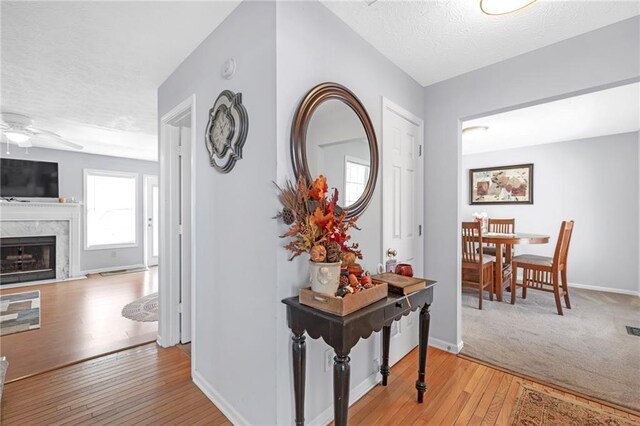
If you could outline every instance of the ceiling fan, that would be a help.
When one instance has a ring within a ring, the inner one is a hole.
[[[2,112],[0,115],[0,129],[7,139],[7,153],[9,153],[9,141],[14,143],[23,148],[27,149],[33,146],[33,142],[41,141],[46,142],[53,142],[61,144],[77,150],[81,150],[85,147],[79,144],[65,140],[59,135],[53,132],[37,128],[33,126],[33,119],[25,115],[9,112]]]

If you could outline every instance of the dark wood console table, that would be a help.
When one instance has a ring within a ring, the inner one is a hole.
[[[344,317],[333,315],[299,303],[298,297],[293,297],[282,300],[287,306],[288,327],[293,331],[292,344],[296,425],[304,425],[304,413],[306,354],[305,332],[314,339],[323,338],[335,351],[333,374],[334,388],[334,420],[336,426],[347,425],[349,402],[350,360],[348,355],[357,342],[362,338],[368,338],[373,332],[382,330],[383,344],[382,365],[380,370],[382,377],[382,385],[386,386],[390,372],[389,363],[389,348],[391,323],[420,308],[419,335],[419,360],[418,377],[416,384],[418,403],[422,403],[424,394],[427,388],[425,378],[430,317],[429,308],[432,303],[435,281],[428,281],[426,288],[404,296],[389,293],[388,297]]]

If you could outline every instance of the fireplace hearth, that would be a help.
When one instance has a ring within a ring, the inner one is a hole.
[[[56,279],[56,236],[35,236],[33,237],[6,237],[0,238],[0,285],[3,285],[51,279]]]

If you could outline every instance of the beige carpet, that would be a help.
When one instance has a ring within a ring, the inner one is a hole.
[[[556,394],[552,394],[524,385],[520,389],[518,400],[512,415],[511,426],[564,426],[571,425],[634,426],[637,422],[575,400],[570,400]]]
[[[573,309],[566,309],[564,317],[557,315],[552,294],[529,290],[527,299],[522,301],[519,290],[516,306],[505,302],[489,302],[486,297],[482,312],[477,309],[477,293],[463,291],[462,302],[464,354],[484,362],[599,399],[640,411],[640,337],[627,334],[625,326],[640,327],[640,301],[638,297],[570,288],[570,293]]]

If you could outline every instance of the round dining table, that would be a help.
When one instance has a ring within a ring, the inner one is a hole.
[[[482,235],[482,239],[483,243],[494,244],[496,249],[496,271],[494,281],[494,291],[499,302],[503,300],[503,263],[502,248],[504,245],[506,249],[505,256],[505,263],[511,265],[513,246],[517,244],[544,244],[548,243],[550,238],[548,235],[521,233],[512,233],[514,234],[488,232]],[[512,287],[511,291],[515,291],[516,271],[512,271]]]

